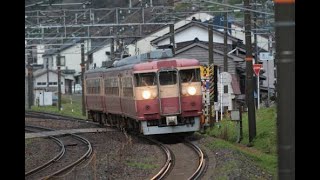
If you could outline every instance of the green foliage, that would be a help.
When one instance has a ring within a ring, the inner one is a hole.
[[[216,124],[212,129],[207,129],[206,134],[214,137],[221,138],[216,140],[209,145],[212,148],[220,148],[235,149],[241,152],[247,156],[251,158],[258,164],[265,169],[273,174],[277,173],[276,172],[277,166],[277,142],[276,119],[276,107],[269,108],[261,108],[258,110],[256,110],[256,132],[257,134],[252,143],[254,151],[248,151],[244,149],[240,149],[236,143],[238,136],[239,131],[236,127],[236,123],[227,119],[222,120],[218,125]],[[240,144],[246,145],[249,144],[248,125],[248,114],[244,112],[242,117],[243,127],[243,139]]]
[[[62,109],[63,110],[59,111],[57,106],[32,106],[31,109],[35,111],[47,112],[51,113],[55,113],[68,116],[79,118],[86,119],[86,116],[82,116],[82,106],[81,95],[79,96],[62,95],[61,102]]]
[[[277,135],[276,132],[276,110],[275,106],[270,108],[262,108],[256,111],[256,129],[257,135],[253,142],[254,147],[265,153],[276,154]],[[212,129],[208,129],[207,132],[208,135],[226,140],[230,142],[236,142],[238,137],[239,131],[236,123],[227,119],[223,119],[219,124],[220,126],[215,125]],[[249,136],[248,131],[248,117],[247,113],[243,113],[242,119],[243,133],[243,140],[240,142],[245,145],[249,143],[248,140]]]
[[[25,139],[25,146],[31,144],[33,141],[33,139],[31,138],[29,139]]]
[[[142,169],[154,169],[158,166],[157,165],[145,163],[139,162],[133,162],[129,161],[125,163],[128,165],[128,166],[137,168]]]
[[[211,149],[215,150],[222,149],[230,149],[242,154],[251,159],[259,166],[267,171],[274,176],[276,176],[277,166],[277,156],[264,153],[263,152],[237,145],[227,141],[225,141],[221,139],[216,139],[213,141],[206,145]],[[225,163],[223,167],[219,167],[221,168],[225,171],[229,171],[233,169],[232,167],[234,166],[233,162],[227,162],[229,163]]]

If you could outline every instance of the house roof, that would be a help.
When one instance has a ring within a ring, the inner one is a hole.
[[[191,18],[192,18],[197,16],[201,14],[204,14],[209,17],[213,17],[213,16],[207,13],[204,13],[198,12],[193,14],[189,16],[188,16],[185,18],[174,23],[174,24],[178,24],[179,22],[188,21],[190,21],[186,19]],[[137,39],[136,41],[139,41],[146,38],[147,37],[152,34],[154,34],[166,28],[168,28],[168,25],[164,25],[162,26],[150,33],[148,35]]]
[[[175,35],[176,34],[185,30],[193,26],[199,27],[206,30],[208,29],[208,24],[206,23],[201,22],[197,21],[193,21],[189,23],[176,29],[175,31]],[[167,33],[166,34],[151,41],[151,43],[156,44],[160,41],[165,40],[163,39],[169,38],[170,34],[170,33],[171,32]],[[228,35],[228,39],[229,39],[233,41],[239,41],[241,40],[237,38],[232,36]],[[213,27],[213,31],[219,34],[224,35],[224,32],[218,30],[214,28]]]
[[[244,22],[242,21],[237,21],[239,22],[235,21],[231,24],[239,27],[243,29],[244,29],[244,24],[243,26]],[[269,38],[267,34],[259,34],[260,36],[268,39]],[[257,27],[258,28],[259,28],[258,24]]]
[[[57,54],[58,51],[60,51],[60,52],[73,46],[81,41],[81,39],[80,38],[76,38],[74,39],[73,39],[66,41],[64,45],[63,45],[58,49],[52,49],[45,51],[45,54],[44,52],[43,57],[47,56],[51,56]]]
[[[197,46],[208,50],[209,48],[207,44],[204,44],[200,42],[197,42],[190,44],[184,47],[179,49],[180,50],[177,50],[175,54],[178,54],[188,50],[192,48]],[[243,59],[239,57],[229,54],[228,53],[228,57],[231,58],[235,61],[243,61]],[[219,54],[224,55],[224,52],[220,50],[214,49],[213,50],[214,52]]]
[[[101,42],[92,41],[91,44],[91,50],[84,54],[88,55],[92,54],[95,52],[96,52],[104,47],[109,44],[110,44],[110,39],[107,39]]]
[[[34,70],[33,75],[35,78],[47,73],[47,69],[39,69],[35,71]],[[49,69],[48,71],[53,73],[57,74],[57,71]],[[62,72],[61,75],[62,76],[64,77],[65,76]]]

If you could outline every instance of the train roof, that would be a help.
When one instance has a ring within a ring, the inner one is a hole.
[[[194,66],[199,65],[199,61],[195,59],[193,59],[173,58],[173,55],[171,49],[160,49],[162,50],[157,50],[147,53],[135,56],[128,57],[114,62],[112,67],[106,68],[99,68],[93,69],[86,71],[87,74],[103,72],[118,71],[131,69],[136,70],[141,70],[156,69],[165,64],[163,63],[158,63],[156,62],[163,61],[169,61],[176,60],[177,61],[175,65],[176,66]]]

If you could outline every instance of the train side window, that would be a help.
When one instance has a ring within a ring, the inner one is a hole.
[[[124,92],[122,92],[124,97],[133,97],[133,93],[132,78],[130,77],[126,77],[122,78],[122,91]]]
[[[105,94],[108,95],[112,95],[119,96],[119,89],[118,85],[119,87],[118,78],[116,77],[112,77],[114,78],[109,78],[105,80]]]

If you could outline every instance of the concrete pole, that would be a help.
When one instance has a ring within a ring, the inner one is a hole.
[[[61,67],[60,57],[60,53],[58,50],[57,59],[57,63],[58,79],[58,111],[61,111],[61,72],[60,65]]]
[[[85,69],[84,54],[84,44],[85,43],[81,42],[81,65],[80,63],[81,67],[81,77],[82,93],[82,115],[85,116],[86,116],[85,102],[85,98],[84,91],[85,91],[84,87],[85,89],[84,84],[84,75]]]
[[[275,25],[276,49],[276,57],[275,59],[277,70],[277,110],[278,150],[278,179],[285,180],[295,180],[295,111],[296,113],[295,104],[295,39],[295,0],[274,0],[275,4]]]
[[[249,143],[251,143],[256,135],[256,119],[255,114],[254,95],[254,91],[253,70],[252,60],[253,62],[252,52],[251,31],[251,18],[250,11],[246,10],[245,11],[244,15],[245,27],[245,37],[246,55],[245,59],[246,63],[246,102],[248,107],[249,135]],[[250,0],[245,0],[244,3],[245,8],[251,9],[250,8]]]

